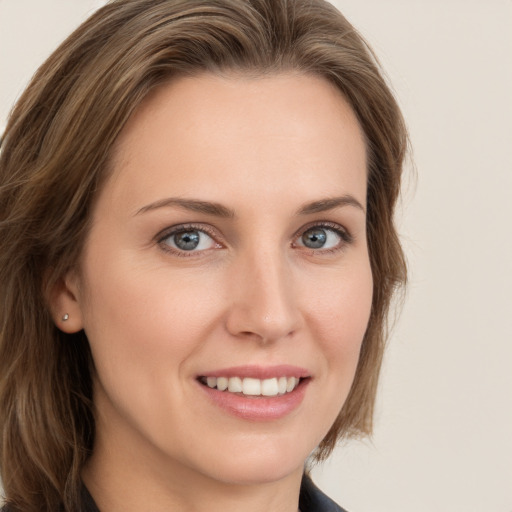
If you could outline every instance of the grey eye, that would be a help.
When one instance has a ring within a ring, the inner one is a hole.
[[[317,227],[308,229],[302,236],[301,238],[303,246],[313,249],[317,249],[323,247],[327,241],[327,234],[325,229]]]
[[[337,229],[325,226],[314,226],[304,231],[298,241],[298,245],[310,249],[333,249],[340,245],[341,247],[343,241],[348,242],[350,241],[347,235]]]
[[[188,228],[190,229],[184,229],[172,232],[160,240],[160,243],[178,251],[191,252],[195,252],[210,249],[216,246],[214,239],[205,232],[199,229]]]
[[[195,249],[199,246],[200,240],[200,232],[195,230],[193,231],[180,232],[174,235],[173,236],[175,246],[180,249],[186,251],[190,251]]]

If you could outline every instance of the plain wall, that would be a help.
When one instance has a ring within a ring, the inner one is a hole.
[[[400,220],[411,272],[407,301],[401,318],[393,333],[384,366],[373,440],[342,445],[325,465],[314,472],[317,483],[341,505],[354,512],[512,512],[512,190],[512,0],[337,0],[333,2],[364,35],[381,59],[408,120],[417,175],[405,188]],[[10,107],[38,65],[74,27],[103,2],[91,0],[0,0],[0,127],[4,125]]]

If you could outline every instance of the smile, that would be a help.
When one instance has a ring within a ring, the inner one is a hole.
[[[288,377],[284,376],[262,379],[247,377],[243,378],[237,376],[233,377],[222,376],[218,377],[200,377],[199,381],[210,388],[231,393],[240,394],[244,396],[257,396],[274,397],[280,395],[284,395],[293,391],[298,385],[301,379],[297,377]]]
[[[209,403],[232,415],[245,420],[254,421],[273,421],[286,417],[300,406],[313,379],[313,375],[308,369],[287,364],[270,366],[246,365],[214,370],[203,373],[196,376],[196,381]]]

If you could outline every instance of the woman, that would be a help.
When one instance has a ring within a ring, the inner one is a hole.
[[[368,47],[341,14],[326,2],[306,0],[117,0],[109,3],[78,28],[39,70],[12,113],[4,135],[0,162],[1,314],[0,366],[1,470],[8,510],[239,510],[340,510],[303,475],[308,460],[324,460],[340,438],[369,434],[390,301],[396,288],[405,282],[405,264],[392,219],[407,141],[402,117]]]

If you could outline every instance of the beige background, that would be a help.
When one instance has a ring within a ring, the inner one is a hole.
[[[411,267],[411,280],[406,307],[392,338],[385,364],[373,441],[354,442],[340,448],[328,463],[315,471],[317,483],[350,512],[512,512],[512,170],[512,0],[337,0],[333,1],[371,43],[385,65],[410,126],[418,181],[411,180],[405,192],[401,225]],[[4,125],[10,107],[39,64],[78,23],[103,2],[96,0],[0,0],[0,125]]]

